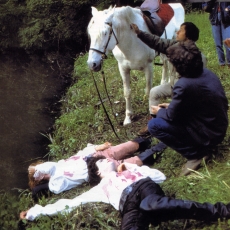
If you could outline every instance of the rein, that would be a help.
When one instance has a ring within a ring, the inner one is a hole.
[[[89,50],[92,50],[97,52],[101,54],[102,54],[102,59],[106,59],[107,58],[106,51],[107,48],[112,35],[113,34],[115,38],[116,42],[116,46],[118,44],[118,40],[116,36],[112,27],[112,24],[110,23],[105,23],[110,26],[110,30],[108,40],[105,46],[104,51],[101,51],[97,49],[93,48],[89,48]]]
[[[97,91],[98,96],[102,105],[104,111],[108,120],[113,131],[115,135],[118,139],[120,142],[120,139],[116,132],[109,116],[107,112],[102,99],[99,91],[97,85],[95,78],[92,71],[90,71],[93,78],[95,87]]]
[[[110,99],[110,97],[108,93],[106,82],[105,75],[104,76],[104,71],[101,71],[101,72],[103,79],[104,86],[106,93],[107,97],[109,101],[112,112],[117,123],[118,124],[117,118],[115,113],[113,109],[112,103]]]
[[[113,33],[114,36],[116,41],[116,45],[118,44],[118,40],[116,36],[112,27],[112,23],[105,23],[110,26],[110,30],[108,39],[105,46],[104,51],[100,51],[100,50],[93,48],[88,49],[91,50],[92,50],[97,52],[101,54],[101,61],[107,58],[106,51],[107,48]],[[109,122],[116,137],[117,137],[119,141],[120,139],[116,132],[108,114],[105,107],[99,91],[97,85],[95,78],[91,70],[91,74],[93,78],[95,87],[97,91],[98,96],[103,107],[103,109]],[[111,102],[108,93],[105,80],[104,74],[103,70],[102,72],[104,87],[105,87],[107,96],[109,100],[111,106]],[[117,122],[116,116],[114,116],[116,120]]]

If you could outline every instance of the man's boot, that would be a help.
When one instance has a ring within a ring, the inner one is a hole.
[[[152,194],[143,199],[140,204],[140,208],[148,213],[152,215],[152,218],[157,217],[160,221],[164,221],[180,219],[191,219],[209,221],[216,221],[220,218],[221,219],[225,218],[228,219],[230,218],[230,203],[226,205],[220,202],[216,203],[217,204],[205,203],[201,204],[201,203],[186,200],[174,199],[168,197],[160,196],[156,194]]]
[[[182,172],[181,170],[180,176],[185,176],[189,175],[192,171],[190,170],[195,170],[199,169],[201,164],[204,158],[205,163],[206,162],[211,159],[211,156],[209,155],[204,156],[203,158],[199,159],[188,160],[184,166],[182,168]]]
[[[148,130],[148,126],[147,125],[145,126],[138,131],[137,135],[142,136],[149,136],[150,134]]]

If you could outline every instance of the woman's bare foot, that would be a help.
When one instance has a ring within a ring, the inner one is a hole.
[[[97,145],[95,148],[96,151],[102,151],[109,148],[110,146],[111,148],[111,143],[110,142],[106,142],[100,145]]]

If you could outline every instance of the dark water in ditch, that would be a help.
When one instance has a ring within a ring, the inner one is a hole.
[[[12,52],[7,54],[0,54],[0,158],[0,190],[4,189],[8,192],[17,191],[18,188],[23,189],[28,188],[27,171],[28,165],[35,159],[43,158],[47,154],[48,150],[49,139],[44,136],[51,132],[57,112],[54,105],[57,104],[60,97],[60,93],[63,89],[64,81],[59,75],[58,65],[44,63],[39,56],[29,56],[21,52]]]

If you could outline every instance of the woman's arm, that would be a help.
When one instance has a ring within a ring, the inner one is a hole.
[[[88,171],[86,162],[80,157],[79,159],[65,162],[60,169],[59,171],[58,167],[57,170],[54,176],[50,178],[49,184],[49,188],[53,193],[58,194],[62,192],[73,188],[87,181],[88,179]],[[63,169],[65,170],[61,170],[61,169]]]
[[[22,211],[20,214],[20,218],[23,219],[27,219],[32,221],[36,218],[41,215],[51,215],[49,216],[55,215],[58,213],[64,214],[70,212],[75,208],[83,204],[85,204],[91,202],[100,202],[109,203],[108,197],[104,194],[103,190],[99,184],[88,191],[80,195],[73,199],[61,199],[57,201],[57,202],[53,204],[49,204],[43,207],[40,205],[36,205],[30,209],[26,211]]]
[[[43,174],[47,174],[52,175],[54,173],[57,163],[55,162],[46,162],[35,166],[35,173],[38,172],[42,173]]]
[[[147,166],[137,166],[136,164],[124,163],[126,170],[128,170],[132,172],[139,172],[142,176],[146,177],[150,177],[150,179],[154,181],[156,183],[162,183],[165,179],[166,181],[166,176],[160,171],[156,169],[151,168]]]

